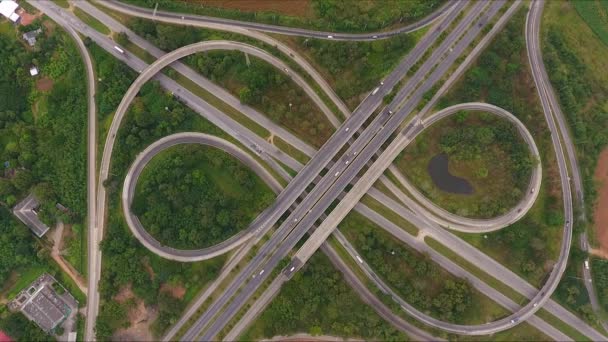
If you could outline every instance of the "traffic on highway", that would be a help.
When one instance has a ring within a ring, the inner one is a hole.
[[[540,26],[545,0],[529,2],[500,0],[486,1],[465,0],[449,1],[416,23],[386,31],[357,34],[317,31],[144,8],[115,0],[98,2],[74,1],[73,5],[106,25],[113,32],[124,32],[132,45],[149,53],[156,61],[149,63],[81,20],[73,12],[51,1],[29,0],[32,5],[70,32],[86,62],[89,85],[88,181],[88,277],[85,340],[94,341],[100,302],[99,285],[102,269],[101,245],[107,228],[108,198],[104,184],[111,176],[111,162],[120,137],[119,132],[134,100],[149,81],[155,80],[171,95],[230,136],[232,141],[196,132],[176,133],[156,141],[138,153],[128,168],[121,193],[122,214],[132,234],[147,250],[162,258],[182,262],[195,262],[230,255],[216,279],[198,293],[176,322],[165,333],[162,340],[202,341],[238,339],[286,284],[305,266],[316,251],[323,252],[361,299],[395,328],[418,340],[439,340],[443,339],[403,318],[402,314],[428,327],[452,334],[474,336],[492,335],[526,322],[554,340],[573,340],[561,329],[537,314],[541,308],[590,340],[607,340],[605,333],[551,299],[566,271],[572,242],[575,205],[572,192],[582,207],[584,201],[582,181],[567,123],[548,77],[541,57]],[[531,129],[506,109],[484,102],[466,102],[433,111],[438,97],[453,82],[449,77],[468,68],[473,61],[466,55],[478,53],[517,10],[526,6],[525,41],[531,72],[549,131],[559,174],[564,221],[558,257],[541,285],[537,287],[467,242],[461,236],[498,231],[519,222],[536,205],[543,182],[541,155]],[[213,247],[188,250],[164,245],[151,236],[131,209],[139,176],[156,155],[177,144],[202,144],[223,150],[247,166],[277,194],[276,199],[244,229]],[[495,217],[480,220],[455,214],[434,203],[394,166],[394,159],[429,127],[462,111],[487,112],[513,123],[535,162],[525,193],[515,206]],[[340,231],[340,223],[355,210],[402,243],[427,256],[450,273],[465,279],[475,288],[509,312],[496,320],[474,325],[455,324],[434,317],[404,300]],[[294,81],[336,130],[318,150],[260,111],[241,103],[239,98],[179,60],[195,54],[212,51],[237,51],[263,60]],[[421,30],[417,43],[378,84],[370,85],[369,91],[352,112],[305,56],[268,33],[336,41],[373,41]],[[110,120],[103,148],[98,150],[94,70],[82,37],[84,36],[137,72],[137,78],[128,88]],[[126,16],[191,27],[202,27],[237,33],[275,46],[282,53],[281,57],[253,45],[227,40],[202,41],[166,53],[107,13],[108,9]],[[227,114],[162,72],[169,68],[203,88],[240,115],[259,124],[307,158],[306,163],[252,130],[237,117]],[[523,298],[525,302],[517,302],[480,277],[427,244],[425,237],[432,238]],[[418,237],[406,232],[379,211],[361,202],[366,195],[418,229]],[[588,259],[582,268],[593,306],[599,312],[591,280]],[[388,306],[377,293],[392,299],[396,307]],[[585,251],[587,237],[580,241]]]

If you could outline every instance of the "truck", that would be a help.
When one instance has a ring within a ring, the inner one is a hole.
[[[379,88],[380,87],[377,87],[373,90],[372,95],[374,95],[378,92]]]
[[[117,46],[114,46],[114,49],[120,53],[124,55],[125,53],[125,51],[121,48]]]
[[[357,255],[356,257],[359,262],[359,263],[363,263],[363,261],[360,256]]]

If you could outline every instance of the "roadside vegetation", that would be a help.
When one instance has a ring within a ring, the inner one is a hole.
[[[100,314],[97,324],[97,338],[105,340],[119,338],[137,323],[129,320],[131,314],[142,308],[146,310],[159,310],[158,318],[151,323],[151,335],[145,335],[144,338],[159,338],[166,329],[177,319],[185,307],[208,282],[215,278],[226,260],[226,255],[202,262],[190,263],[183,263],[166,260],[151,253],[134,238],[125,222],[120,204],[120,196],[123,180],[128,168],[139,152],[153,142],[166,135],[184,131],[201,132],[227,138],[226,134],[172,97],[157,82],[151,81],[144,86],[128,112],[118,133],[111,166],[111,177],[104,182],[108,195],[108,222],[102,246],[103,257],[100,287],[101,299]],[[112,85],[124,76],[117,74],[108,74],[104,82]],[[100,98],[112,98],[101,93]],[[103,91],[114,91],[105,87]]]
[[[2,97],[0,104],[0,157],[3,173],[0,177],[0,200],[6,207],[11,207],[33,190],[42,203],[41,218],[46,224],[53,225],[58,217],[68,223],[81,221],[86,213],[86,167],[86,89],[83,65],[80,55],[70,37],[56,28],[50,29],[54,23],[37,21],[27,27],[19,26],[20,31],[27,31],[41,27],[45,32],[39,38],[35,49],[31,49],[20,39],[21,33],[13,29],[0,36],[0,57],[4,61],[0,66],[0,93]],[[63,214],[54,207],[58,202],[69,208],[71,214]],[[31,78],[29,70],[35,64],[40,70],[40,75]]]
[[[543,17],[545,25],[542,32],[543,55],[548,74],[560,102],[562,110],[571,128],[584,184],[585,198],[587,209],[587,217],[591,217],[597,194],[597,189],[593,177],[599,154],[608,144],[608,74],[608,69],[604,62],[608,52],[608,46],[604,44],[592,33],[590,28],[577,14],[570,2],[548,4]],[[562,27],[566,22],[568,27]]]
[[[34,193],[41,205],[37,215],[46,224],[52,228],[59,219],[68,225],[82,224],[86,213],[86,133],[87,111],[85,73],[81,57],[72,39],[49,20],[39,18],[29,25],[14,27],[4,20],[1,24],[0,38],[0,98],[0,205],[10,209],[30,193]],[[67,260],[82,274],[86,274],[86,235],[73,236],[73,244],[68,244],[69,254]],[[22,33],[42,28],[43,33],[38,36],[35,47],[30,47],[21,37]],[[33,78],[30,74],[31,66],[36,66],[40,73]],[[61,203],[68,210],[57,210],[56,203]]]
[[[317,252],[308,262],[289,282],[285,283],[279,293],[240,339],[245,340],[259,340],[263,338],[271,338],[275,336],[284,336],[304,332],[314,335],[327,335],[387,341],[403,341],[408,340],[407,336],[396,330],[387,322],[377,315],[374,310],[363,302],[344,280],[339,272],[335,270],[326,256]]]
[[[551,181],[559,178],[555,156],[550,139],[550,133],[547,127],[528,64],[524,35],[526,8],[521,8],[464,75],[441,100],[438,107],[442,108],[458,103],[474,101],[488,102],[508,110],[524,123],[534,138],[539,151],[543,168],[543,182],[534,206],[522,219],[510,226],[493,233],[481,234],[457,234],[464,239],[523,277],[536,286],[541,284],[546,274],[551,271],[552,265],[559,253],[564,219],[560,187],[559,182]]]
[[[293,132],[299,137],[313,146],[320,147],[333,133],[334,129],[323,113],[301,88],[281,71],[265,62],[254,57],[249,57],[249,64],[243,53],[235,51],[211,51],[190,56],[185,59],[186,63],[206,77],[227,90],[246,104],[259,111],[278,124]],[[185,30],[180,26],[155,23],[151,21],[139,19],[130,19],[127,24],[131,29],[163,50],[170,51],[186,45],[202,41],[222,39],[239,41],[261,47],[275,56],[280,56],[279,52],[274,48],[237,34],[196,28]]]
[[[374,0],[351,1],[345,0],[294,0],[287,2],[235,2],[219,0],[178,1],[172,0],[123,0],[127,3],[150,8],[154,8],[158,3],[158,9],[195,14],[284,26],[339,32],[370,32],[408,25],[421,19],[440,7],[445,2],[441,0]]]
[[[586,1],[572,1],[571,4],[576,10],[576,11],[589,27],[604,44],[608,46],[608,2],[604,0],[590,0]]]
[[[401,60],[415,45],[424,30],[408,34],[402,34],[388,39],[376,40],[371,42],[341,41],[275,35],[276,38],[281,40],[300,53],[318,70],[352,111],[368,93],[378,86],[382,78],[397,66]]]
[[[489,113],[469,112],[464,111],[442,120],[430,127],[417,138],[414,143],[408,146],[397,159],[397,166],[425,196],[444,209],[464,217],[489,218],[503,214],[512,209],[524,196],[529,183],[532,169],[535,163],[526,144],[513,123]],[[429,171],[431,159],[441,154],[446,155],[449,161],[448,168],[450,174],[464,179],[472,186],[472,193],[451,193],[440,188],[431,178]]]
[[[196,145],[178,145],[164,151],[154,157],[146,167],[138,181],[132,209],[141,220],[146,230],[163,244],[176,248],[193,249],[208,247],[225,240],[248,226],[259,213],[273,202],[275,196],[269,187],[254,172],[227,153],[216,148]]]
[[[207,78],[218,84],[240,99],[241,103],[251,106],[267,116],[273,121],[290,130],[303,140],[318,148],[333,134],[334,128],[319,108],[298,85],[282,72],[264,61],[254,57],[246,57],[243,53],[236,51],[214,51],[207,53],[200,53],[187,58],[188,63]]]
[[[373,270],[407,302],[421,311],[441,320],[461,324],[481,324],[505,316],[507,312],[491,300],[475,290],[466,280],[453,276],[427,257],[408,247],[364,217],[356,213],[351,213],[341,225],[341,230]]]
[[[588,222],[575,221],[575,233],[593,227],[594,209],[601,211],[607,209],[598,207],[596,202],[601,185],[594,181],[594,172],[597,166],[600,153],[608,147],[608,77],[608,70],[604,62],[608,53],[607,37],[605,30],[607,3],[598,1],[580,1],[575,2],[551,2],[546,5],[543,13],[542,44],[542,51],[546,69],[570,128],[570,133],[573,138],[584,187],[586,217]],[[597,320],[591,313],[586,289],[580,280],[585,254],[573,246],[567,272],[558,289],[559,300],[574,311],[578,309],[587,320],[593,322]],[[605,289],[607,271],[605,261],[593,258],[591,267],[594,285],[604,312],[608,306],[608,294]],[[596,244],[597,232],[588,234],[592,245]],[[576,233],[572,241],[579,241]]]

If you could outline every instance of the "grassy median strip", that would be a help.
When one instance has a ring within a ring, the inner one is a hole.
[[[308,156],[295,147],[291,145],[278,136],[274,136],[272,140],[274,145],[281,150],[302,164],[306,164],[311,159]]]
[[[418,235],[419,230],[413,225],[409,222],[403,218],[397,213],[383,205],[379,202],[368,195],[364,195],[364,196],[360,202],[364,204],[401,228],[413,236]]]
[[[432,248],[474,275],[481,280],[517,303],[521,305],[525,304],[528,300],[528,299],[503,283],[482,270],[459,255],[438,241],[427,235],[424,240],[426,244]]]
[[[94,17],[85,12],[79,8],[75,7],[73,11],[75,15],[87,25],[93,28],[99,32],[105,35],[109,35],[111,32],[111,30],[101,22]]]
[[[544,309],[537,310],[536,316],[537,316],[556,328],[576,341],[591,341],[590,339],[572,327],[550,313]]]

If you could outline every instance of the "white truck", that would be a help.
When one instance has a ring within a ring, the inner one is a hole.
[[[120,53],[124,55],[125,53],[125,51],[121,48],[117,46],[114,46],[114,49]]]

